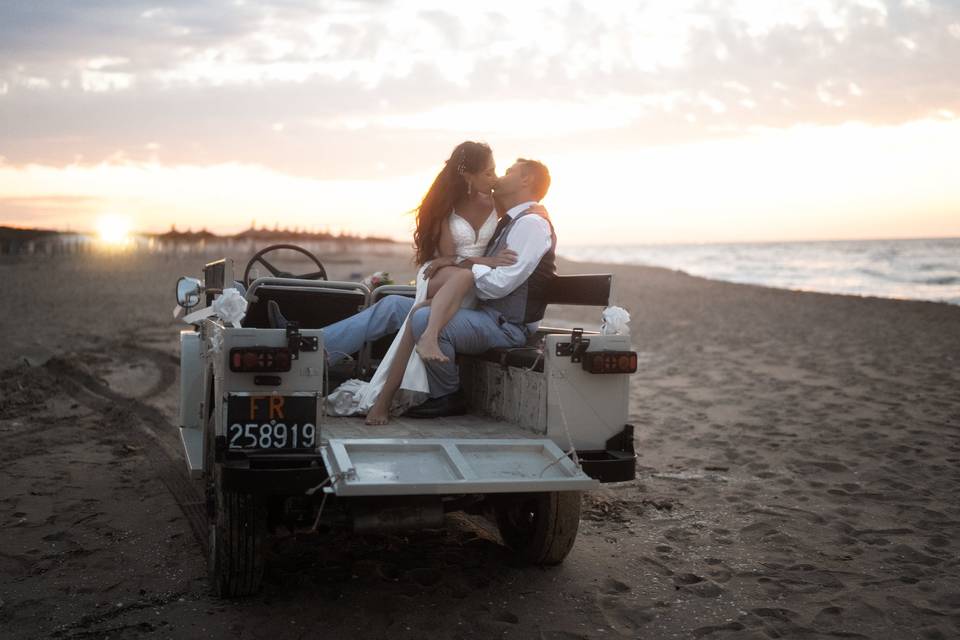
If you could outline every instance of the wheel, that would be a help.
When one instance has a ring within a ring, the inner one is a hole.
[[[261,495],[225,490],[222,485],[222,469],[214,462],[213,436],[213,416],[208,420],[206,448],[208,494],[212,512],[209,522],[208,574],[214,595],[222,597],[234,597],[251,595],[259,591],[264,571],[265,542],[267,533],[267,518],[266,499]]]
[[[214,594],[223,597],[235,597],[255,594],[259,591],[264,571],[264,555],[266,532],[266,506],[262,496],[229,491],[217,491],[217,514],[215,522],[211,524],[209,571]]]
[[[502,538],[522,562],[540,565],[556,565],[564,560],[574,545],[580,523],[581,493],[576,491],[537,493],[506,497],[495,506],[496,521]]]

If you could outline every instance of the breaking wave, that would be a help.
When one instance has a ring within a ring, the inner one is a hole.
[[[960,304],[960,238],[934,239],[770,243],[747,243],[678,245],[622,245],[559,247],[562,256],[576,260],[626,264],[638,264],[665,267],[712,279],[790,289],[891,298],[924,300]]]

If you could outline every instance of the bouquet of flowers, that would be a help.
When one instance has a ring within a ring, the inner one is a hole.
[[[362,284],[368,287],[371,291],[380,286],[394,284],[394,282],[390,277],[389,272],[379,271],[367,277],[362,280]]]

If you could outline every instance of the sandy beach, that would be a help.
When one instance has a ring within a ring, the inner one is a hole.
[[[116,254],[0,261],[0,330],[0,634],[5,638],[519,638],[896,638],[949,639],[960,633],[960,306],[804,293],[709,281],[657,268],[561,263],[560,273],[614,273],[615,302],[628,309],[641,368],[631,381],[631,414],[639,457],[637,479],[586,495],[579,539],[564,565],[549,569],[515,567],[490,528],[465,517],[451,518],[446,530],[394,536],[297,536],[274,541],[262,594],[233,602],[209,595],[203,544],[201,488],[188,479],[177,435],[179,322],[172,320],[176,277],[199,274],[204,256]],[[400,282],[411,279],[415,267],[401,256],[339,256],[327,266],[332,280],[386,268]],[[595,327],[599,308],[548,308],[548,322]]]

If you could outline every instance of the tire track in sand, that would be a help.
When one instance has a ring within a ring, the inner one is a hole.
[[[134,427],[153,441],[143,448],[144,455],[155,469],[159,478],[174,498],[187,520],[197,542],[205,553],[208,540],[208,530],[205,498],[194,482],[190,480],[185,471],[185,462],[179,452],[170,441],[175,434],[175,429],[161,411],[141,401],[117,393],[69,360],[61,358],[52,358],[44,366],[62,385],[65,391],[102,415],[105,422],[122,429]],[[165,359],[151,358],[159,366],[166,364]],[[162,379],[167,380],[171,378],[161,372]]]

